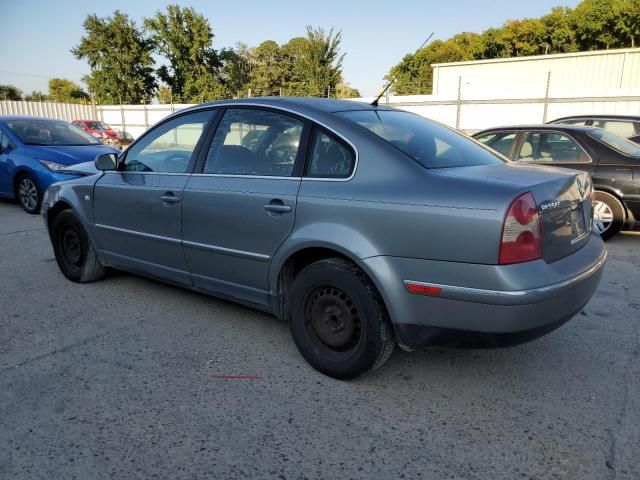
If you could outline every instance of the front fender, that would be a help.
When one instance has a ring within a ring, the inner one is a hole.
[[[95,244],[93,226],[94,222],[93,215],[93,192],[95,183],[99,177],[98,175],[90,177],[80,177],[51,185],[45,192],[42,204],[42,214],[45,220],[45,224],[48,229],[49,223],[48,219],[51,211],[56,212],[65,205],[72,209],[74,213],[83,225],[91,241]]]

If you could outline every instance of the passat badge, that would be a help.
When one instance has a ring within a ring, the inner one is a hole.
[[[549,202],[541,205],[540,207],[542,211],[545,211],[557,208],[560,206],[560,201],[552,201],[554,202]]]

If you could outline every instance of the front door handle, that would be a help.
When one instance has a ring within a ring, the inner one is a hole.
[[[278,199],[274,199],[268,204],[264,205],[265,210],[269,212],[282,214],[283,213],[288,213],[292,211],[292,207],[284,204],[283,200]]]
[[[180,202],[180,198],[176,196],[173,192],[166,192],[165,194],[160,197],[162,202],[168,204],[173,204],[178,203]]]

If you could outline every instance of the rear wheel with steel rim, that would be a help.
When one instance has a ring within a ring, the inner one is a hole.
[[[41,196],[37,185],[34,179],[29,174],[25,174],[16,179],[16,197],[23,209],[30,214],[37,214],[40,208]]]
[[[72,210],[65,210],[54,217],[51,232],[51,236],[56,260],[61,271],[69,280],[82,283],[98,280],[104,276],[105,268],[100,262],[93,246],[82,224],[75,216]]]
[[[604,240],[608,240],[620,232],[625,222],[625,212],[624,208],[618,199],[612,195],[606,192],[596,191],[593,205],[594,217],[594,227]]]
[[[306,267],[297,275],[287,296],[288,300],[288,312],[291,333],[298,349],[311,366],[325,374],[338,379],[352,379],[380,366],[387,360],[395,346],[395,340],[385,307],[375,287],[365,273],[352,263],[337,257],[316,262]]]

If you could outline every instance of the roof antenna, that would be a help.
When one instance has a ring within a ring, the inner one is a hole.
[[[397,73],[385,87],[375,100],[370,104],[373,106],[378,106],[380,98],[384,95],[400,74],[404,72],[404,67],[406,67],[407,62],[403,61]],[[433,37],[434,33],[433,31],[429,36],[411,56],[412,59],[429,41]]]

